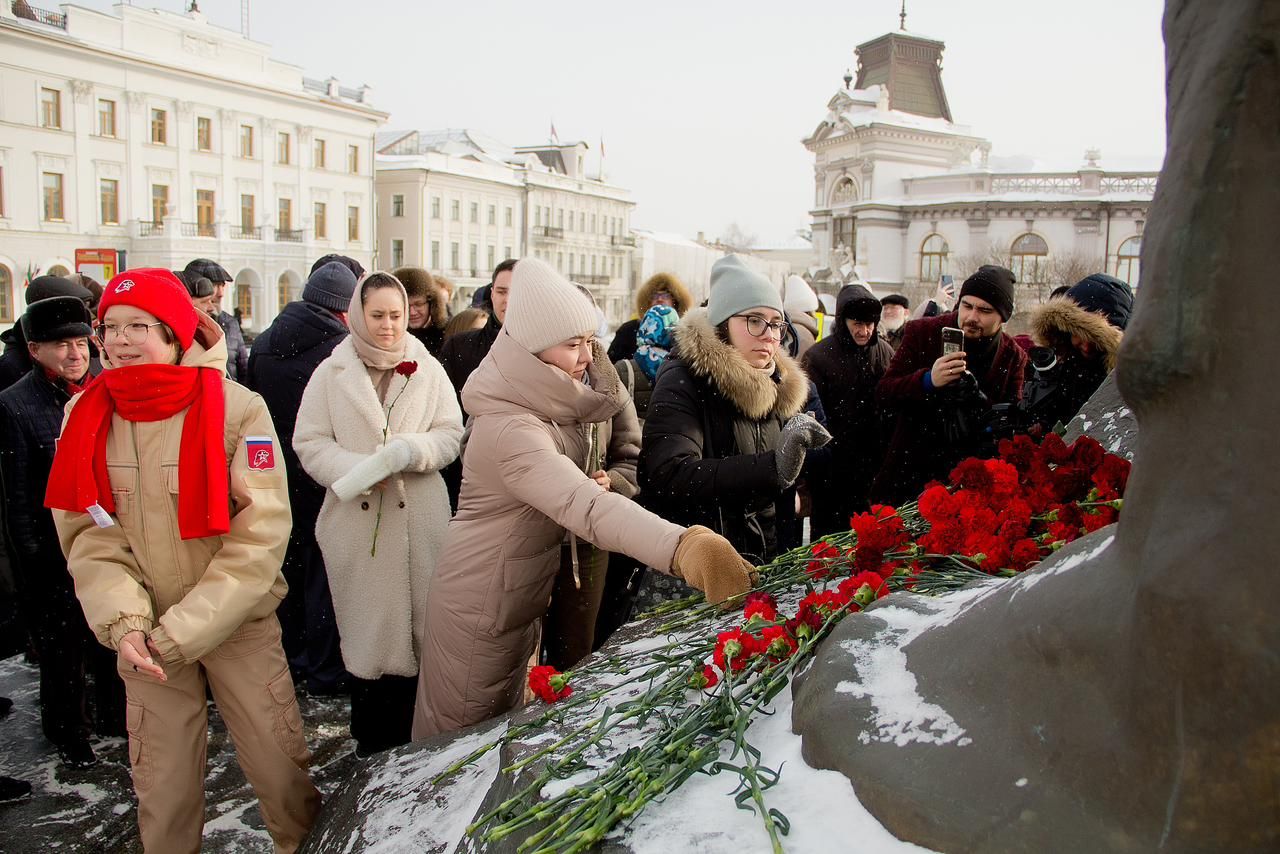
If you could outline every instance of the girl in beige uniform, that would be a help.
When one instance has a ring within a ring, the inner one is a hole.
[[[225,378],[226,346],[217,322],[193,307],[185,289],[167,269],[136,269],[119,274],[107,286],[97,314],[105,371],[93,387],[72,399],[51,474],[47,497],[86,618],[100,641],[118,652],[118,670],[126,685],[129,749],[142,842],[147,852],[199,852],[204,818],[204,780],[207,740],[206,685],[212,690],[278,853],[297,849],[319,810],[320,796],[308,777],[309,754],[274,612],[286,589],[280,568],[291,525],[285,475],[271,419],[262,398]]]

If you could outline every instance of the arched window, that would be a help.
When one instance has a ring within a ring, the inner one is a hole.
[[[0,322],[8,323],[13,322],[13,307],[14,303],[12,289],[13,277],[8,267],[0,264]]]
[[[1141,236],[1134,236],[1122,242],[1117,252],[1116,271],[1116,277],[1135,287],[1139,284],[1140,270],[1140,258]]]
[[[851,178],[845,177],[837,182],[833,189],[831,201],[833,205],[850,203],[857,200],[857,192],[855,184]]]
[[[253,315],[253,285],[250,277],[242,275],[237,278],[235,286],[235,304],[240,313],[242,322],[251,322]]]
[[[949,245],[941,235],[933,234],[925,239],[922,245],[920,259],[920,282],[937,282],[947,271],[949,251]]]
[[[283,310],[287,304],[296,298],[295,291],[295,278],[291,271],[287,270],[280,274],[277,283],[277,313]]]
[[[1043,284],[1048,273],[1047,264],[1048,247],[1044,239],[1034,234],[1028,233],[1019,237],[1013,242],[1011,252],[1012,269],[1019,284]]]
[[[55,264],[46,271],[45,275],[60,277],[67,277],[71,272],[65,267],[60,264]]]

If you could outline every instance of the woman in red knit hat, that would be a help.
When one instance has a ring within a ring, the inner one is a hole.
[[[285,476],[271,419],[262,398],[225,378],[226,344],[217,322],[194,308],[185,288],[168,269],[134,269],[112,278],[99,305],[96,331],[104,347],[103,376],[70,402],[46,494],[86,618],[100,641],[118,652],[118,670],[126,685],[129,747],[142,841],[147,852],[198,852],[203,831],[207,685],[225,720],[278,852],[299,847],[318,811],[321,798],[307,775],[310,758],[274,612],[286,589],[280,568],[291,525]]]

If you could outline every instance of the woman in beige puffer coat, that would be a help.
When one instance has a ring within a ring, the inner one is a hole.
[[[663,572],[677,574],[718,602],[747,591],[752,569],[723,538],[704,528],[684,528],[664,521],[611,489],[607,473],[592,476],[581,426],[608,421],[626,404],[626,396],[593,361],[592,334],[598,319],[588,300],[551,268],[537,259],[524,259],[515,267],[506,321],[491,351],[463,388],[463,403],[471,417],[463,464],[463,484],[458,511],[450,525],[428,603],[413,736],[417,740],[477,723],[516,707],[524,691],[525,664],[533,652],[559,566],[565,532],[608,551],[625,553]]]

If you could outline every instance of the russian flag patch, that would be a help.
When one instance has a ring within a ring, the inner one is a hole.
[[[248,464],[248,469],[258,471],[271,470],[275,469],[275,451],[273,437],[249,436],[246,440]]]

